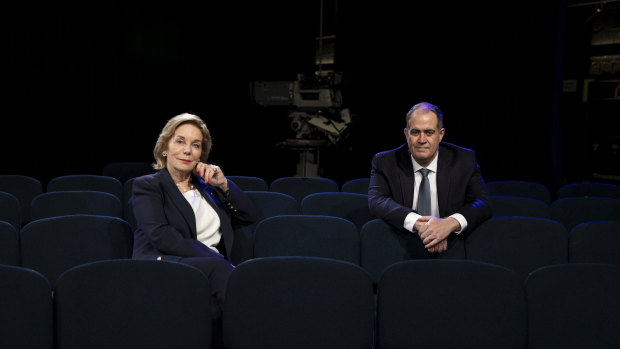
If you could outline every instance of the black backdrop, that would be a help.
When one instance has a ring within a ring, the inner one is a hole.
[[[215,139],[211,160],[221,165],[228,175],[254,175],[269,180],[294,174],[297,155],[274,146],[279,142],[294,135],[285,110],[257,106],[250,97],[249,84],[253,81],[295,80],[296,74],[314,71],[314,43],[319,31],[320,1],[258,1],[250,3],[177,0],[83,2],[83,0],[51,2],[37,1],[16,3],[13,11],[4,11],[6,56],[4,80],[3,127],[1,172],[31,175],[45,183],[54,176],[82,173],[100,174],[104,164],[115,161],[152,161],[152,150],[158,134],[167,119],[182,112],[196,113],[205,119]],[[368,176],[372,154],[403,144],[404,115],[412,104],[425,100],[439,105],[445,113],[446,141],[476,150],[485,180],[532,180],[554,188],[566,178],[562,165],[562,127],[558,99],[562,66],[565,5],[560,1],[517,0],[450,4],[443,2],[352,2],[324,1],[325,29],[336,34],[336,66],[344,74],[343,99],[354,115],[349,137],[344,145],[321,152],[322,175],[339,181]]]

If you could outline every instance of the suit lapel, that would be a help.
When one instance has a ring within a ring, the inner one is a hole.
[[[447,216],[447,212],[449,199],[450,187],[450,180],[451,176],[449,167],[448,165],[452,162],[451,153],[443,151],[443,149],[440,145],[439,150],[439,155],[437,167],[437,179],[436,177],[437,185],[438,207],[439,209],[440,217],[444,217]]]
[[[177,208],[182,215],[186,222],[191,232],[192,237],[195,238],[197,237],[195,216],[193,210],[191,206],[187,200],[180,191],[174,182],[166,168],[159,172],[162,174],[162,181],[164,189],[166,193],[169,197],[173,198],[173,206]]]
[[[220,219],[220,220],[225,219],[222,215],[222,213],[216,202],[215,203],[216,200],[210,191],[211,190],[213,190],[206,184],[207,183],[203,184],[205,182],[200,182],[197,184],[197,188],[200,188],[200,192],[201,194],[212,208],[213,208],[218,215]]]
[[[215,189],[202,181],[198,181],[197,186],[200,190],[201,194],[218,215],[220,222],[220,227],[224,241],[225,246],[227,255],[230,256],[231,250],[233,243],[233,234],[230,234],[226,224],[223,223],[229,219],[219,206],[215,195],[211,191],[215,190]]]
[[[403,145],[398,153],[398,165],[401,169],[401,171],[398,171],[399,175],[399,180],[401,184],[401,191],[402,199],[401,201],[404,207],[413,208],[413,204],[414,184],[415,180],[413,170],[413,166],[410,153],[407,144]]]

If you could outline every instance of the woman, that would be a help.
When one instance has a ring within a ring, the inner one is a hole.
[[[212,309],[214,318],[219,318],[224,300],[227,279],[234,266],[228,261],[233,243],[233,226],[251,224],[254,220],[254,208],[248,197],[233,182],[228,181],[219,167],[205,162],[211,150],[211,138],[208,128],[199,117],[189,114],[181,114],[170,119],[164,127],[157,141],[154,151],[156,173],[136,178],[133,184],[132,202],[136,221],[134,240],[133,259],[151,259],[175,261],[192,265],[203,271],[210,280],[213,303]]]

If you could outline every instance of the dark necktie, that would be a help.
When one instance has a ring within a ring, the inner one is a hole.
[[[423,168],[418,171],[422,174],[422,179],[419,187],[419,191],[417,207],[417,213],[423,216],[431,216],[431,209],[430,186],[428,178],[428,173],[431,171],[425,168]]]

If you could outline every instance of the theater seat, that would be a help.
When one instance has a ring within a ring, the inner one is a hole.
[[[112,194],[98,191],[84,191],[62,191],[42,193],[36,196],[31,203],[31,221],[46,218],[67,215],[78,214],[103,215],[122,218],[123,214],[121,202],[119,198]]]
[[[310,215],[321,215],[338,217],[346,219],[355,224],[358,230],[367,222],[374,218],[370,213],[368,203],[368,195],[366,194],[339,192],[326,192],[324,193],[316,193],[307,195],[302,201],[300,206],[301,214]]]
[[[279,192],[290,195],[296,199],[300,204],[304,197],[310,194],[320,192],[336,192],[340,191],[337,183],[332,179],[321,177],[282,177],[274,180],[270,185],[269,191]]]
[[[19,175],[0,175],[0,190],[12,194],[19,200],[21,225],[24,225],[31,220],[30,211],[30,204],[32,199],[43,192],[42,183],[37,179],[29,176]]]
[[[352,179],[345,182],[341,187],[341,192],[357,193],[362,194],[368,194],[368,189],[370,178],[355,178],[357,179]]]
[[[12,225],[7,222],[0,221],[0,264],[11,265],[18,266],[20,262],[19,253],[19,231]]]
[[[620,321],[620,266],[616,265],[579,263],[543,267],[532,272],[526,281],[526,290],[528,313],[529,349],[553,348],[617,348],[620,344],[620,332],[618,328]]]
[[[550,204],[552,200],[550,191],[548,187],[539,183],[528,181],[508,181],[495,181],[487,182],[486,184],[489,194],[495,196],[516,196],[532,198],[543,202],[547,204]]]
[[[82,174],[77,175],[71,175],[59,176],[51,179],[46,186],[46,192],[66,191],[75,190],[84,191],[82,190],[104,192],[112,194],[120,200],[123,198],[123,184],[117,179],[113,177],[96,175]]]
[[[517,275],[506,268],[481,262],[462,260],[416,260],[396,263],[387,269],[379,281],[377,300],[377,348],[514,348],[524,349],[527,341],[527,322],[526,307],[522,283]]]
[[[133,237],[131,228],[127,222],[119,218],[104,216],[82,215],[70,215],[36,220],[23,227],[20,233],[20,245],[21,265],[41,272],[53,284],[62,272],[76,265],[101,260],[131,258],[133,246]]]
[[[268,191],[268,186],[267,182],[263,179],[258,177],[250,176],[230,176],[230,175],[226,177],[235,183],[238,187],[244,191]]]
[[[353,223],[342,218],[327,216],[297,215],[281,215],[265,219],[257,225],[254,238],[254,257],[291,256],[307,256],[339,259],[359,265],[360,261],[360,238],[358,230]]]
[[[528,274],[535,269],[546,265],[568,263],[568,231],[559,223],[550,219],[516,216],[514,217],[495,217],[484,222],[474,229],[466,240],[465,247],[467,259],[500,265],[513,270],[524,282]]]
[[[52,289],[45,277],[33,270],[16,266],[0,265],[0,303],[2,304],[0,314],[0,348],[32,348],[51,349],[55,346],[53,342],[54,332],[52,294]]]
[[[615,221],[595,221],[578,225],[571,230],[569,237],[569,263],[598,263],[615,264],[620,265],[620,220]]]
[[[569,198],[559,199],[553,202],[550,206],[551,214],[551,218],[563,224],[566,228],[569,231],[579,224],[593,221],[616,220],[620,220],[620,199],[597,197],[571,197]]]
[[[114,260],[89,263],[70,269],[60,277],[54,288],[55,320],[57,325],[56,340],[56,349],[108,348],[197,348],[211,348],[212,324],[210,288],[207,277],[199,270],[189,265],[173,262],[149,260]]]
[[[344,261],[311,257],[266,257],[246,261],[233,270],[229,279],[223,319],[224,345],[230,349],[253,348],[288,349],[292,348],[353,349],[370,349],[373,344],[374,309],[372,283],[368,274],[358,266]]]
[[[583,183],[575,183],[567,184],[559,188],[557,194],[558,199],[573,197],[603,197],[620,199],[620,186],[606,183],[585,182]]]

